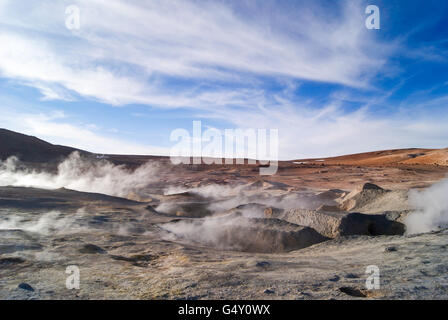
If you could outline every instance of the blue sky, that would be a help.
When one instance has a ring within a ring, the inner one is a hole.
[[[448,3],[444,1],[353,1],[283,0],[157,1],[91,0],[49,1],[0,0],[0,127],[38,136],[53,143],[69,145],[96,152],[136,154],[168,154],[171,146],[170,133],[179,127],[192,131],[192,120],[201,120],[204,126],[218,128],[256,128],[279,129],[281,159],[316,157],[394,148],[419,147],[437,148],[448,147]],[[380,8],[381,26],[380,30],[367,30],[365,8],[373,4]],[[68,30],[65,25],[67,5],[77,5],[80,10],[80,30]]]

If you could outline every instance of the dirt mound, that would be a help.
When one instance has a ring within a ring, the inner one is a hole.
[[[184,192],[180,193],[166,195],[157,195],[155,196],[160,203],[157,207],[157,211],[164,214],[169,215],[181,217],[196,218],[203,218],[208,216],[212,214],[212,213],[208,208],[210,204],[210,200],[202,195],[192,192]]]
[[[404,224],[393,220],[390,215],[386,214],[376,215],[370,215],[358,213],[344,212],[321,212],[312,210],[296,209],[288,210],[277,217],[286,221],[300,225],[311,227],[323,235],[330,238],[335,238],[339,236],[360,235],[369,235],[373,236],[382,235],[400,235],[404,234],[405,230]]]
[[[188,191],[187,192],[175,193],[167,195],[162,195],[158,196],[159,199],[165,201],[203,201],[207,199],[207,198],[197,193],[196,193]]]
[[[258,179],[258,180],[249,184],[242,189],[245,190],[262,189],[267,190],[287,190],[292,187],[291,186],[287,184],[279,182],[260,179]]]
[[[247,203],[249,204],[244,204],[237,206],[237,207],[227,211],[225,214],[226,215],[230,214],[234,216],[241,216],[251,218],[265,218],[263,217],[270,218],[274,216],[272,215],[281,213],[284,209],[281,209],[266,205],[257,203]]]
[[[339,209],[343,211],[358,211],[366,213],[377,213],[385,211],[394,211],[407,210],[409,207],[407,203],[407,191],[403,190],[397,190],[393,191],[384,189],[374,184],[367,183],[352,191],[340,200]]]
[[[334,200],[346,194],[346,192],[342,190],[336,189],[331,189],[326,191],[318,193],[316,196],[320,197],[321,199],[328,200]]]
[[[157,207],[157,211],[163,214],[168,215],[180,217],[195,218],[203,218],[212,215],[212,212],[208,209],[209,205],[209,202],[166,202],[161,204]]]
[[[161,228],[169,232],[173,240],[225,250],[231,250],[247,252],[270,253],[284,252],[301,249],[321,242],[328,239],[309,227],[304,227],[276,219],[248,219],[241,217],[221,217],[219,218],[212,218],[201,221],[189,221],[185,220],[162,225]]]
[[[244,204],[237,206],[235,209],[231,209],[235,211],[253,210],[262,213],[268,207],[264,205],[257,203],[250,203],[246,204]]]
[[[364,206],[370,202],[374,201],[379,197],[388,192],[388,190],[383,189],[375,184],[367,183],[358,187],[341,199],[340,209],[345,211],[349,211]]]

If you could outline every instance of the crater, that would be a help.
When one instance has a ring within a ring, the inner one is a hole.
[[[284,220],[257,218],[251,219],[238,216],[224,216],[226,217],[209,218],[201,220],[182,220],[165,224],[160,226],[167,233],[167,237],[171,240],[183,243],[209,247],[221,250],[228,250],[259,253],[278,253],[291,251],[301,249],[324,241],[328,239],[309,227],[305,227],[283,221]]]

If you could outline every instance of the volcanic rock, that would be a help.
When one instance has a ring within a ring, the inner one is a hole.
[[[165,224],[162,228],[173,233],[179,240],[227,250],[234,250],[246,252],[272,253],[289,251],[301,249],[324,241],[328,239],[309,227],[301,226],[278,219],[247,219],[242,217],[238,217],[231,219],[228,217],[220,217],[218,218],[212,218],[202,221],[180,221],[176,223]]]
[[[341,211],[355,211],[367,213],[378,213],[386,211],[402,210],[408,208],[407,199],[407,190],[395,190],[393,191],[384,189],[376,185],[370,183],[366,183],[351,192],[341,199],[339,200],[340,204],[339,207]]]
[[[292,209],[284,212],[280,217],[286,221],[300,225],[311,227],[326,237],[333,238],[340,236],[359,235],[402,235],[405,231],[405,226],[398,222],[388,219],[386,215],[370,215],[358,213],[342,212],[322,212],[310,210],[298,209]]]

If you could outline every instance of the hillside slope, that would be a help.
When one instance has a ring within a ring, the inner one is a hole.
[[[296,160],[305,163],[321,163],[337,165],[375,166],[392,165],[431,165],[448,166],[448,149],[421,149],[414,148],[410,149],[406,149],[388,150],[355,154],[328,158]]]
[[[50,162],[57,161],[67,156],[74,151],[86,152],[73,148],[64,146],[54,145],[35,137],[22,134],[4,129],[0,129],[0,159],[4,160],[11,156],[17,156],[20,160],[28,162]]]

